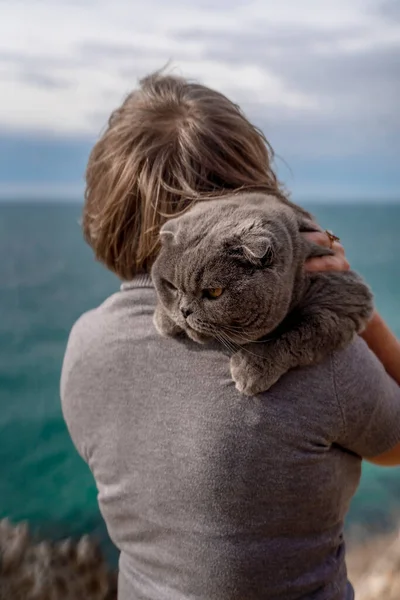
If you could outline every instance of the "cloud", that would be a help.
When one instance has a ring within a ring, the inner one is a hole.
[[[67,3],[48,0],[18,0],[2,5],[2,19],[0,27],[0,94],[2,98],[2,123],[15,128],[36,128],[78,133],[95,131],[96,122],[92,115],[108,113],[135,84],[138,78],[173,59],[181,72],[220,89],[255,112],[255,108],[271,107],[282,114],[292,110],[313,114],[323,114],[338,101],[357,116],[356,104],[364,104],[358,87],[350,85],[345,93],[340,84],[347,75],[346,85],[350,84],[355,70],[364,71],[363,79],[382,77],[385,64],[384,49],[399,49],[399,26],[387,17],[387,11],[395,11],[399,2],[374,2],[338,0],[304,0],[300,3],[296,0],[261,0],[229,2],[198,0],[189,4],[182,0],[166,3],[161,0],[135,1],[117,0],[112,4],[104,0]],[[392,93],[391,83],[387,80],[381,85]],[[370,62],[377,51],[381,59]]]
[[[47,75],[41,72],[36,72],[32,70],[26,71],[21,70],[15,77],[25,84],[31,85],[33,87],[46,88],[51,90],[56,89],[61,89],[69,87],[69,82],[63,80],[57,77],[51,75]]]
[[[381,14],[391,20],[400,21],[400,2],[397,0],[383,0],[379,5],[378,9]]]
[[[0,24],[0,130],[54,136],[61,139],[92,141],[103,127],[109,114],[136,84],[139,78],[171,61],[175,72],[197,79],[222,91],[241,104],[247,114],[264,129],[279,153],[291,164],[300,165],[306,173],[305,161],[359,161],[359,175],[364,163],[371,173],[388,165],[392,186],[398,185],[392,173],[400,150],[400,77],[400,0],[279,0],[192,0],[148,0],[144,3],[137,0],[57,0],[16,0],[7,3],[0,0],[2,18]],[[332,170],[338,178],[344,171]]]

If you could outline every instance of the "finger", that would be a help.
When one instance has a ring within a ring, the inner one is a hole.
[[[324,247],[329,247],[330,245],[330,241],[328,235],[324,232],[308,232],[304,234],[308,240],[309,239],[312,242]]]
[[[328,236],[325,232],[309,232],[304,234],[307,238],[314,243],[323,247],[327,247],[332,249],[335,253],[344,256],[345,253],[344,248],[340,242],[336,241],[331,244],[330,240]]]
[[[332,256],[320,257],[311,259],[305,263],[305,267],[306,271],[311,272],[321,272],[334,271],[338,272],[342,271],[346,271],[350,269],[350,265],[344,256],[334,255],[336,256]]]
[[[334,242],[332,246],[332,249],[336,255],[340,255],[340,256],[344,257],[345,253],[345,252],[344,248],[340,242]]]

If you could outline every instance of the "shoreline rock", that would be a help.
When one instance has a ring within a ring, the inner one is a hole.
[[[400,532],[373,537],[365,542],[350,548],[347,555],[347,562],[349,578],[355,589],[356,600],[400,600]]]
[[[13,525],[5,518],[0,523],[0,600],[76,600],[81,598],[87,600],[117,600],[117,573],[111,570],[96,543],[87,535],[76,541],[68,538],[59,542],[37,541],[30,536],[27,524]]]

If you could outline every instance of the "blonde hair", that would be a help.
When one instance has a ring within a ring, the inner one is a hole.
[[[286,196],[271,166],[274,156],[272,148],[261,131],[251,124],[238,107],[222,94],[197,83],[189,82],[183,78],[157,72],[141,80],[139,89],[132,92],[118,109],[112,113],[105,132],[92,149],[87,168],[83,227],[85,239],[93,249],[97,259],[123,279],[129,280],[139,273],[149,272],[159,249],[159,229],[166,220],[186,210],[196,201],[223,196],[226,192],[249,190],[262,190],[286,200]]]

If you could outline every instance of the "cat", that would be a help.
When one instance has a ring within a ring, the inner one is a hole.
[[[213,337],[231,350],[230,368],[238,392],[251,396],[268,390],[290,369],[314,364],[323,360],[328,354],[349,344],[355,335],[364,329],[373,311],[373,298],[370,289],[355,272],[306,273],[304,263],[307,258],[332,254],[331,249],[311,243],[302,233],[319,230],[311,216],[302,209],[284,204],[277,198],[259,192],[231,194],[222,199],[199,202],[182,215],[167,221],[160,230],[161,249],[150,273],[159,299],[153,318],[156,329],[162,336],[174,336],[183,333],[201,344]]]

